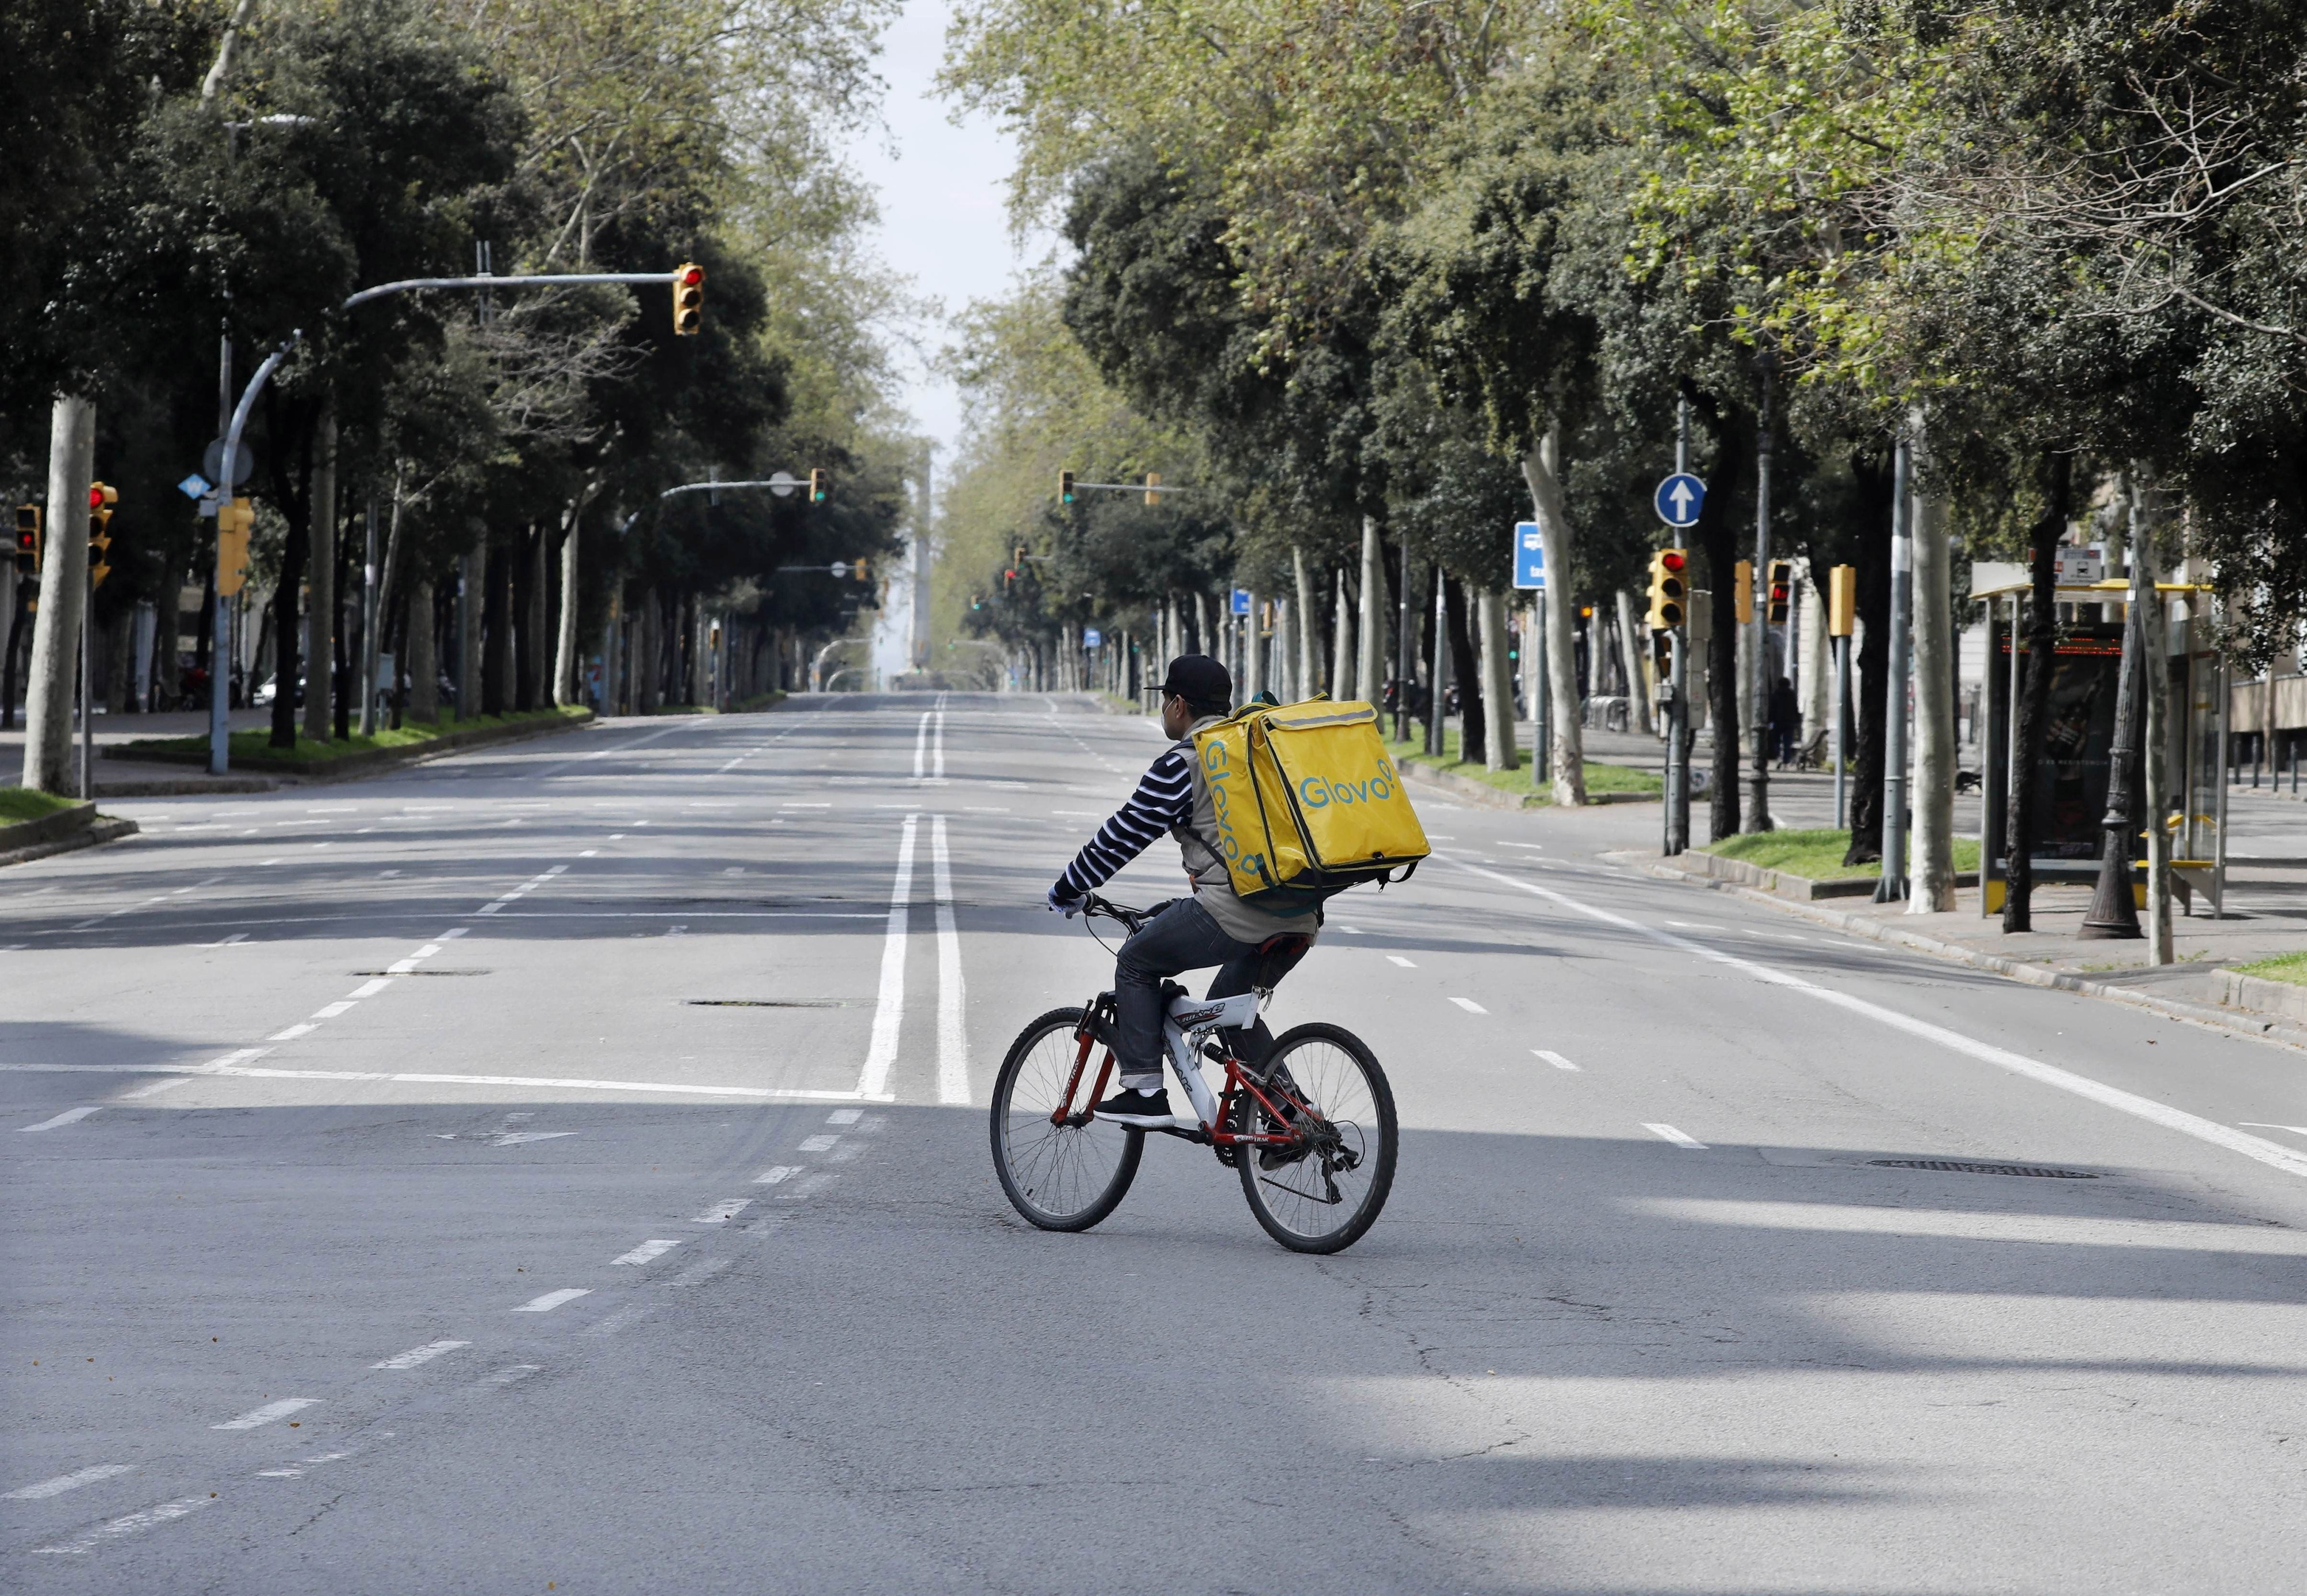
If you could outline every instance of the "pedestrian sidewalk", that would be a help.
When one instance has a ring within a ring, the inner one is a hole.
[[[213,777],[196,766],[128,760],[106,756],[105,747],[142,739],[206,734],[210,723],[206,710],[151,714],[97,714],[92,733],[98,753],[94,773],[97,798],[274,791],[282,782],[276,777],[243,771]],[[22,711],[20,706],[13,728],[0,731],[0,785],[21,782],[25,737]],[[230,713],[230,727],[236,732],[266,727],[271,723],[270,708],[236,709]]]
[[[2174,965],[2151,966],[2146,940],[2087,940],[2079,934],[2093,893],[2086,885],[2038,885],[2032,897],[2032,932],[2005,935],[1999,917],[1981,918],[1976,888],[1961,890],[1952,912],[1909,914],[1906,904],[1844,899],[1803,903],[1686,869],[1654,852],[1607,854],[1604,858],[1644,873],[1739,897],[1857,935],[1946,957],[2024,982],[2115,1000],[2178,1017],[2217,1024],[2307,1047],[2307,988],[2229,975],[2227,967],[2307,948],[2307,924],[2291,917],[2237,914],[2223,919],[2174,914]]]

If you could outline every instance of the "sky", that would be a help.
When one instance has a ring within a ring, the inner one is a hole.
[[[853,152],[858,169],[879,189],[882,213],[877,248],[884,262],[913,280],[916,292],[940,300],[947,313],[959,313],[971,300],[999,296],[1023,262],[1012,247],[1004,206],[1004,184],[1014,165],[1014,147],[997,126],[982,117],[956,127],[948,118],[948,106],[935,94],[931,82],[941,62],[949,0],[907,0],[903,14],[885,37],[880,72],[888,88],[884,111],[894,156],[879,138]],[[951,468],[960,425],[959,400],[952,387],[909,357],[901,403],[938,445],[939,475]],[[928,328],[928,355],[945,341],[943,328]],[[1028,245],[1036,256],[1049,247],[1043,238]]]

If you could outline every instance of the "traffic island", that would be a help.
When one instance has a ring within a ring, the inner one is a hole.
[[[1831,829],[1788,830],[1733,836],[1684,854],[1678,862],[1718,879],[1736,882],[1796,901],[1871,897],[1881,882],[1880,862],[1854,865],[1842,862],[1849,845],[1849,832]],[[1977,886],[1979,845],[1975,839],[1957,838],[1954,848],[1958,887]]]
[[[596,719],[589,708],[566,707],[429,724],[416,723],[344,741],[316,742],[299,734],[292,748],[274,748],[265,729],[236,731],[230,735],[230,762],[235,770],[322,782],[357,778],[473,748],[559,734]],[[210,744],[204,736],[110,742],[101,749],[106,759],[151,763],[206,766]]]
[[[94,804],[21,787],[0,787],[0,866],[22,862],[110,842],[136,833],[139,828],[133,820],[99,815]]]

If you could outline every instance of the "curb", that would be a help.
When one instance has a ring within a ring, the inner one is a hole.
[[[228,795],[275,792],[282,784],[266,777],[238,777],[227,776],[200,780],[189,778],[179,780],[159,779],[99,783],[94,787],[98,799],[172,796]]]
[[[481,748],[574,731],[598,719],[588,708],[583,716],[455,733],[406,747],[369,750],[323,761],[285,762],[268,767],[267,777],[247,777],[252,781],[277,777],[319,784],[356,779]],[[165,763],[204,763],[207,754],[176,753],[170,751],[139,750],[115,754],[107,750],[107,757]],[[223,792],[229,790],[216,783],[200,784],[182,783],[180,793]],[[275,791],[278,783],[264,787],[246,790]],[[137,784],[142,786],[179,784]]]
[[[1880,881],[1878,877],[1807,878],[1711,854],[1705,849],[1692,847],[1681,857],[1700,862],[1700,874],[1751,887],[1790,901],[1808,902],[1824,898],[1871,897]],[[1959,872],[1955,880],[1959,887],[1976,887],[1977,871]]]
[[[76,834],[0,853],[0,867],[21,863],[112,842],[135,834],[141,829],[133,819],[92,814],[92,804],[83,811],[61,812],[68,814],[89,814],[92,816]]]
[[[1820,907],[1733,882],[1686,871],[1644,854],[1618,852],[1599,854],[1604,860],[1656,879],[1721,892],[1807,918],[1844,932],[1948,959],[2025,983],[2114,1001],[2168,1017],[2193,1022],[2295,1047],[2307,1048],[2307,1027],[2286,1023],[2288,1017],[2244,1012],[2167,998],[1949,942],[1886,923],[1874,916]],[[2230,991],[2246,981],[2252,988],[2281,984],[2228,975]]]

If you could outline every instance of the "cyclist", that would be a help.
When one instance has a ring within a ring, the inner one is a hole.
[[[1234,894],[1225,863],[1205,839],[1214,832],[1214,814],[1193,747],[1192,734],[1231,712],[1232,682],[1224,665],[1205,656],[1182,656],[1172,661],[1162,687],[1162,729],[1174,742],[1152,764],[1129,800],[1106,821],[1061,874],[1048,894],[1049,907],[1071,918],[1091,894],[1166,831],[1180,845],[1192,896],[1173,900],[1123,944],[1118,954],[1115,983],[1120,1089],[1094,1108],[1097,1117],[1148,1129],[1198,1122],[1172,1119],[1163,1073],[1162,982],[1185,971],[1219,966],[1205,996],[1214,1000],[1273,985],[1302,957],[1318,930],[1320,916],[1288,918],[1245,904]],[[1273,1039],[1261,1018],[1235,1054],[1254,1068],[1262,1062]]]

